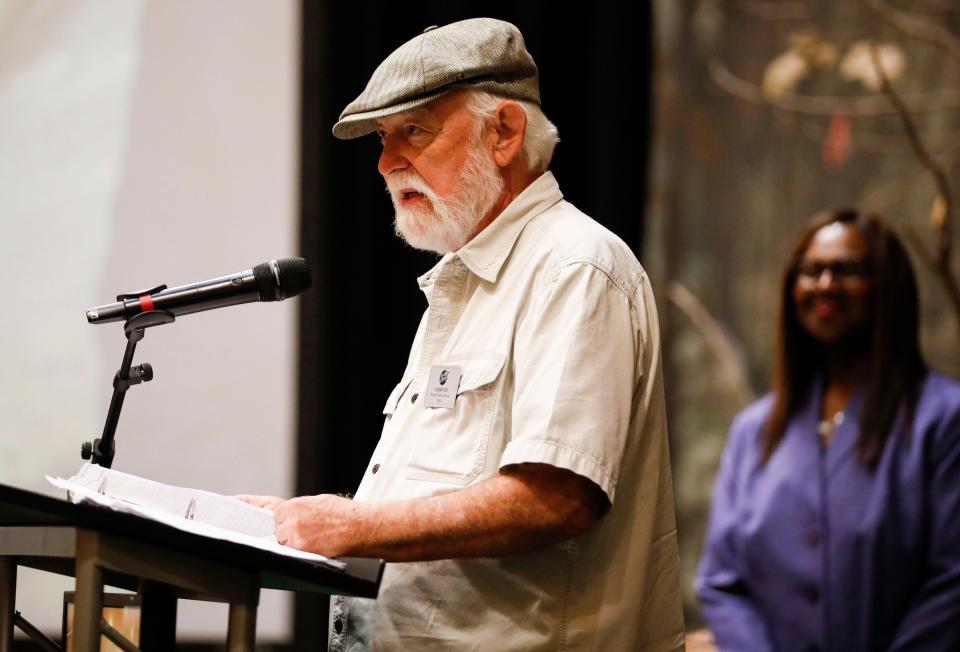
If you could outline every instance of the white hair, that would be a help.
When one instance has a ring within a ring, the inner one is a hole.
[[[479,136],[472,134],[475,142],[469,143],[466,160],[460,167],[455,191],[445,197],[439,197],[414,168],[396,170],[387,176],[386,184],[395,208],[395,232],[410,245],[416,248],[443,254],[460,248],[476,235],[480,224],[490,213],[503,194],[505,182],[491,152],[478,145]],[[424,196],[430,203],[412,207],[405,206],[403,197],[409,190]]]
[[[527,123],[521,153],[529,171],[540,174],[548,168],[555,148],[560,139],[558,129],[545,115],[539,105],[523,100],[511,100],[517,102],[523,109],[526,115]],[[476,127],[478,137],[495,114],[500,103],[511,98],[475,90],[467,90],[466,108],[478,119]]]

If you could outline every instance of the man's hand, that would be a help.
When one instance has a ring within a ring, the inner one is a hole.
[[[524,464],[508,467],[499,475],[473,486],[445,494],[391,503],[365,504],[328,494],[295,498],[274,507],[277,540],[282,544],[327,556],[379,557],[392,562],[461,558],[498,557],[523,553],[573,537],[587,530],[610,507],[604,494],[593,482],[570,471],[544,464]]]
[[[275,531],[278,542],[284,545],[332,557],[350,554],[357,540],[362,540],[368,508],[349,499],[330,494],[321,494],[290,499],[282,502],[274,508]]]
[[[232,497],[241,501],[267,510],[274,511],[277,505],[283,503],[286,499],[274,496],[248,495],[236,495]]]

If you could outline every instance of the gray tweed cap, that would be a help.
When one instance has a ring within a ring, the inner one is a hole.
[[[526,49],[521,32],[511,23],[489,18],[474,18],[439,27],[431,27],[401,46],[388,56],[374,72],[364,91],[345,108],[333,129],[333,134],[340,139],[357,138],[375,131],[378,119],[419,107],[456,88],[470,88],[540,104],[537,66]]]

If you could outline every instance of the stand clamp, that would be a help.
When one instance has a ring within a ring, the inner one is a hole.
[[[120,369],[113,379],[113,393],[102,435],[92,442],[83,442],[81,450],[81,458],[110,469],[115,453],[114,438],[126,391],[132,386],[153,380],[153,368],[148,362],[133,366],[132,362],[137,343],[143,339],[146,328],[175,322],[175,317],[171,312],[160,310],[153,310],[140,313],[127,320],[124,325],[124,331],[127,343]]]

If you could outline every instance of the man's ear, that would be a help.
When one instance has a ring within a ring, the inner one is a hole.
[[[502,168],[506,167],[518,157],[523,142],[527,121],[526,114],[522,107],[516,102],[511,100],[507,100],[500,103],[497,108],[492,126],[496,138],[493,148],[494,161]]]

